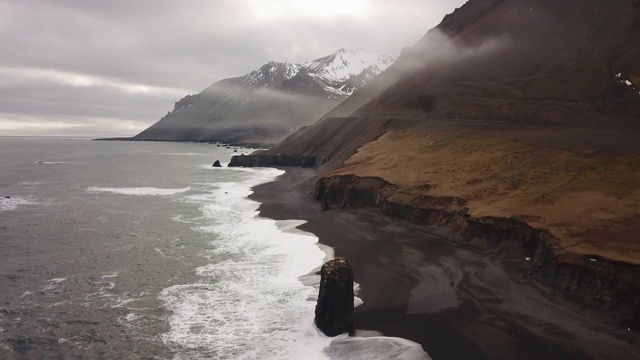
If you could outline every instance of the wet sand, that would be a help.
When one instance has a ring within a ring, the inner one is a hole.
[[[433,359],[640,359],[640,335],[624,328],[610,318],[565,300],[564,295],[539,283],[529,275],[527,259],[510,259],[453,241],[442,230],[418,226],[384,216],[374,209],[342,209],[323,212],[313,198],[314,170],[285,167],[287,172],[276,181],[258,186],[251,198],[262,203],[260,210],[262,216],[279,220],[300,219],[308,221],[300,229],[316,234],[322,243],[334,248],[336,256],[347,256],[353,268],[356,282],[360,284],[359,296],[364,302],[356,311],[356,329],[379,331],[385,335],[405,338],[420,343]]]

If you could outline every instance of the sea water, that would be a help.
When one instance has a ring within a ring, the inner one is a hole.
[[[86,139],[0,138],[0,358],[70,358],[283,359],[428,359],[419,345],[402,339],[383,337],[325,337],[312,325],[319,278],[314,271],[334,255],[330,249],[320,247],[316,236],[296,229],[301,220],[276,221],[258,216],[259,203],[248,199],[253,186],[277,179],[284,171],[275,169],[214,168],[210,165],[217,159],[225,165],[233,155],[249,151],[208,144],[143,142],[93,142]]]

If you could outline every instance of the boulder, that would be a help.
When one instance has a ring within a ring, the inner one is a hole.
[[[213,164],[212,166],[215,167],[222,167],[221,162],[220,164],[219,160],[216,160]]]
[[[353,280],[353,273],[351,268],[347,259],[339,257],[325,263],[321,269],[321,279],[318,299],[315,311],[315,323],[319,330],[329,336],[336,336],[343,333],[350,333],[354,328],[354,303]]]
[[[10,199],[10,196],[5,196],[5,199]]]

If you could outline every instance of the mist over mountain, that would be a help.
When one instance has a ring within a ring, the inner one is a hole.
[[[638,19],[639,3],[632,1],[603,2],[599,1],[471,1],[449,16],[436,28],[430,31],[398,61],[397,68],[411,68],[410,75],[399,75],[396,82],[353,115],[391,115],[507,121],[511,123],[562,126],[613,127],[637,127],[640,114],[639,92],[640,54],[634,45],[640,36]]]
[[[640,264],[640,249],[637,245],[637,232],[630,236],[626,225],[638,223],[638,166],[634,159],[640,152],[640,53],[636,45],[640,40],[640,2],[633,0],[606,2],[596,0],[536,1],[508,0],[471,0],[443,20],[412,47],[404,49],[394,64],[311,126],[302,128],[269,150],[250,157],[233,159],[240,164],[299,163],[305,166],[321,166],[320,170],[332,174],[380,177],[399,186],[421,186],[427,182],[426,195],[463,196],[474,204],[468,212],[475,216],[530,216],[529,223],[549,230],[560,245],[554,248],[577,254],[587,254]],[[606,207],[606,219],[580,210]],[[598,193],[599,200],[580,198],[585,193]],[[584,202],[580,207],[569,206],[574,196]],[[505,167],[498,170],[488,159],[494,158]],[[592,236],[601,229],[608,231],[607,236]],[[613,159],[621,164],[619,169],[610,169]],[[444,166],[428,165],[451,158]],[[596,171],[602,172],[597,179],[589,180]],[[470,166],[464,159],[477,156]]]
[[[270,61],[259,69],[240,77],[224,79],[215,83],[198,94],[186,96],[176,103],[174,109],[158,122],[134,137],[135,140],[212,141],[229,143],[262,144],[275,143],[300,127],[312,123],[363,86],[393,63],[396,58],[386,52],[373,53],[358,49],[341,49],[329,55],[303,64],[294,64],[287,62]]]

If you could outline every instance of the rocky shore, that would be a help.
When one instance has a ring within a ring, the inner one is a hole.
[[[321,178],[316,182],[314,197],[323,207],[342,208],[374,207],[384,214],[424,226],[432,226],[447,230],[453,239],[508,258],[527,260],[531,274],[549,286],[561,291],[568,297],[584,305],[604,310],[633,329],[640,329],[640,324],[635,321],[634,313],[638,312],[638,300],[640,296],[640,271],[636,266],[589,256],[559,256],[554,254],[555,240],[547,230],[530,227],[523,218],[475,217],[468,214],[465,199],[454,197],[436,197],[412,194],[407,190],[389,183],[380,178],[346,175]]]
[[[356,329],[377,330],[388,336],[398,336],[418,342],[435,359],[499,359],[504,358],[537,359],[541,358],[554,359],[579,358],[584,359],[637,358],[634,350],[640,343],[637,333],[630,331],[638,317],[634,312],[634,303],[638,284],[635,269],[600,259],[562,258],[552,256],[553,239],[544,231],[530,227],[521,219],[473,218],[465,212],[464,200],[452,198],[422,198],[407,202],[391,196],[399,191],[380,179],[342,176],[316,180],[314,170],[290,168],[280,180],[257,187],[252,198],[262,203],[261,215],[276,219],[304,219],[309,222],[301,227],[319,236],[320,242],[335,247],[336,255],[347,257],[356,273],[355,281],[361,285],[364,304],[356,309],[355,318]],[[318,201],[329,203],[336,211],[321,211]]]
[[[317,168],[326,162],[324,160],[315,156],[279,154],[268,154],[260,155],[258,151],[257,154],[234,156],[228,166],[231,167],[292,167]]]

